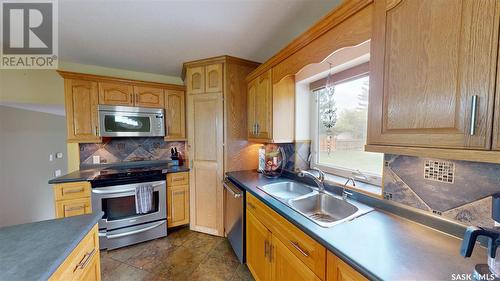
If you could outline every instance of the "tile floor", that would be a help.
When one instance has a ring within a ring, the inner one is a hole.
[[[246,266],[239,263],[227,239],[191,231],[187,227],[170,231],[167,237],[110,251],[101,251],[101,272],[103,281],[169,280],[182,281],[186,280],[229,281],[249,281],[254,280]]]

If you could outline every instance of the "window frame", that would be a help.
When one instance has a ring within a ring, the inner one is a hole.
[[[310,89],[313,95],[313,105],[311,122],[312,134],[311,141],[312,139],[311,156],[311,168],[318,168],[327,173],[346,178],[353,178],[358,181],[378,186],[382,186],[382,175],[380,175],[358,170],[353,170],[337,166],[323,164],[319,163],[319,116],[318,117],[319,109],[319,103],[318,92],[322,90],[325,87],[317,87],[319,80],[311,83]],[[335,85],[347,82],[369,76],[369,71],[362,65],[358,65],[332,75],[333,80]]]

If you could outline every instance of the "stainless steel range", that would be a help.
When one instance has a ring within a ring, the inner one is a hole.
[[[99,175],[92,181],[92,201],[93,209],[100,210],[104,213],[103,217],[98,221],[99,227],[100,249],[113,249],[165,236],[167,235],[166,205],[166,183],[163,169],[156,166],[144,166],[142,167],[119,167],[105,169],[101,170]],[[136,188],[141,185],[151,185],[153,189],[151,209],[149,212],[143,214],[136,211]]]

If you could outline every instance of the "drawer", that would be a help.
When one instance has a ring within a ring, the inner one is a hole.
[[[49,280],[83,280],[92,274],[100,279],[100,272],[98,276],[96,270],[100,271],[99,267],[96,268],[96,263],[99,263],[100,259],[99,255],[98,230],[97,224],[92,229],[81,241],[54,273]]]
[[[91,197],[81,198],[66,200],[55,201],[56,217],[61,218],[75,216],[79,215],[88,214],[92,212],[91,204],[91,200]]]
[[[55,200],[63,200],[79,198],[87,197],[91,197],[91,186],[90,182],[72,182],[68,183],[58,184],[54,185]]]
[[[322,280],[325,280],[326,252],[326,248],[324,247],[291,223],[267,206],[261,201],[249,193],[247,193],[247,209],[259,219],[286,247],[308,267]]]
[[[189,183],[189,173],[187,172],[180,172],[178,173],[167,173],[167,186],[186,185]]]

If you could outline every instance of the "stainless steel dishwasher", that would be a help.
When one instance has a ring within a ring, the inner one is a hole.
[[[245,191],[238,187],[227,178],[224,181],[225,212],[224,224],[227,237],[236,255],[241,263],[245,262],[245,212]]]

